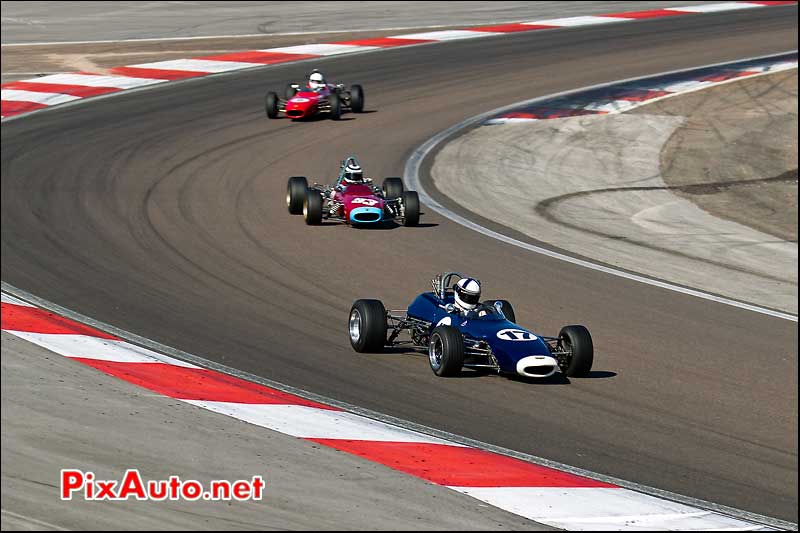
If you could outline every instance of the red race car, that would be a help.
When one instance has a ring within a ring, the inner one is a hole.
[[[306,224],[319,225],[324,220],[337,220],[352,225],[374,225],[389,221],[396,221],[406,226],[416,226],[419,222],[420,210],[418,194],[414,191],[405,191],[401,178],[389,177],[384,180],[381,188],[372,185],[372,180],[364,177],[360,166],[356,158],[351,156],[342,162],[339,175],[334,185],[325,185],[315,184],[309,188],[307,179],[301,176],[291,177],[288,182],[286,200],[289,213],[294,215],[303,214]]]
[[[315,70],[310,73],[306,85],[302,87],[298,84],[289,84],[285,91],[285,98],[281,99],[275,92],[267,92],[265,104],[267,118],[278,118],[280,112],[293,119],[301,119],[326,114],[335,120],[339,119],[343,113],[349,110],[359,114],[364,108],[364,91],[360,85],[355,84],[348,88],[342,84],[331,84],[326,82],[325,78],[321,72]]]

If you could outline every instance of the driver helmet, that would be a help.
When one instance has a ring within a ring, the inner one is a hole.
[[[343,182],[350,184],[359,183],[363,183],[363,172],[361,167],[358,162],[353,159],[348,159],[345,164],[343,175]]]
[[[308,84],[310,88],[315,90],[325,88],[326,84],[323,74],[315,69],[310,75]]]
[[[455,304],[463,310],[468,311],[475,309],[480,301],[481,289],[480,283],[477,279],[471,278],[461,278],[454,287],[454,293]]]

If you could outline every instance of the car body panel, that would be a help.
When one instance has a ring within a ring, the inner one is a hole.
[[[330,91],[324,90],[319,92],[311,91],[301,90],[286,102],[286,108],[285,112],[288,117],[295,119],[310,117],[317,114],[319,107],[320,100],[326,98],[330,93]]]
[[[355,223],[375,223],[380,222],[384,219],[385,205],[384,199],[375,194],[372,188],[366,185],[354,184],[345,186],[343,191],[337,194],[337,198],[343,203],[344,215],[345,220]],[[379,215],[377,219],[374,219],[373,214]]]
[[[555,362],[547,343],[534,333],[508,320],[500,314],[489,314],[480,318],[474,311],[465,315],[455,312],[448,312],[447,305],[455,303],[452,293],[446,293],[444,300],[431,291],[421,294],[412,302],[407,311],[409,317],[430,323],[430,332],[438,325],[449,325],[458,329],[465,337],[486,342],[491,349],[502,372],[526,374],[520,371],[519,363],[522,362],[523,367],[542,365],[552,367]],[[522,361],[531,357],[535,358]]]

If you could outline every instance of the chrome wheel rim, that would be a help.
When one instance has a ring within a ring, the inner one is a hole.
[[[291,205],[291,195],[290,191],[287,191],[286,200],[287,207]]]
[[[350,338],[352,342],[356,343],[360,340],[361,324],[361,316],[358,310],[353,309],[350,316],[349,323],[349,332]]]
[[[436,334],[431,340],[429,344],[429,359],[431,368],[435,371],[439,370],[442,364],[443,344],[441,338]]]

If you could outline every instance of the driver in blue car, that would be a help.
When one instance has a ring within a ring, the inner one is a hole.
[[[455,306],[459,313],[465,316],[479,308],[481,293],[481,286],[479,280],[472,278],[463,278],[458,281],[454,287],[454,296]],[[481,312],[486,313],[486,310],[478,310],[478,316],[482,316]]]

